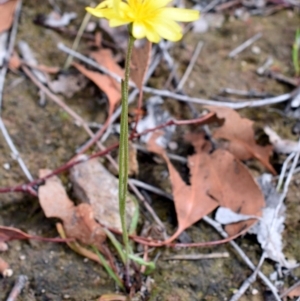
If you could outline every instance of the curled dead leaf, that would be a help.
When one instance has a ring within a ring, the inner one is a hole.
[[[223,107],[208,106],[207,108],[211,111],[216,113],[219,119],[224,119],[223,125],[218,128],[214,131],[213,137],[217,139],[225,139],[229,141],[227,148],[227,150],[231,153],[237,158],[241,160],[247,160],[252,158],[256,158],[258,160],[270,171],[274,174],[276,174],[276,172],[271,164],[270,165],[269,159],[272,154],[273,150],[273,145],[261,146],[256,143],[255,138],[253,127],[253,121],[246,118],[242,118],[237,112],[229,108]]]
[[[81,204],[76,207],[68,197],[60,181],[57,177],[52,177],[47,179],[45,185],[39,187],[39,192],[38,192],[40,204],[47,218],[54,217],[59,218],[63,221],[64,227],[67,237],[77,239],[87,245],[95,245],[98,249],[102,250],[102,243],[106,240],[106,235],[101,226],[95,221],[93,211],[89,204]],[[40,170],[40,178],[50,173],[50,170]]]

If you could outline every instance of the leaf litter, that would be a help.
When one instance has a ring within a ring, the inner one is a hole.
[[[232,153],[235,157],[241,160],[247,160],[255,158],[261,162],[272,174],[276,175],[276,172],[272,166],[269,161],[271,155],[273,151],[273,145],[261,146],[256,143],[255,138],[253,127],[253,121],[246,118],[242,118],[237,112],[229,108],[223,107],[215,107],[209,106],[208,109],[216,113],[221,120],[224,119],[224,123],[214,131],[213,136],[216,139],[223,139],[228,140],[228,144],[224,146],[228,151]]]
[[[171,241],[178,237],[183,231],[205,216],[209,214],[219,206],[227,207],[235,212],[247,215],[261,216],[264,205],[264,198],[257,184],[247,169],[242,163],[226,150],[217,150],[209,154],[211,147],[202,134],[190,134],[187,138],[193,145],[195,150],[195,154],[188,157],[188,166],[190,169],[190,186],[184,182],[166,154],[165,150],[160,146],[156,142],[157,135],[153,135],[148,144],[148,149],[162,156],[167,163],[174,199],[178,222],[178,227],[176,231],[168,241]],[[237,234],[253,225],[257,221],[253,220],[243,221],[226,226],[227,233],[231,236]]]
[[[209,108],[215,111],[220,119],[226,121],[214,133],[214,138],[228,140],[226,150],[218,149],[213,151],[211,146],[207,141],[203,142],[204,138],[194,137],[191,141],[195,149],[195,154],[188,157],[191,174],[191,186],[184,183],[172,163],[166,159],[165,150],[154,148],[155,152],[159,154],[166,160],[169,170],[174,191],[175,204],[178,215],[179,223],[178,231],[170,238],[174,240],[182,228],[187,228],[206,214],[213,212],[218,206],[224,224],[230,224],[225,228],[229,234],[239,232],[255,224],[253,228],[258,227],[257,221],[254,216],[261,220],[270,220],[270,215],[265,213],[264,209],[268,208],[269,204],[264,204],[255,181],[245,166],[238,160],[247,160],[253,158],[260,160],[264,166],[274,173],[274,169],[269,162],[269,158],[272,153],[272,146],[262,147],[256,144],[251,121],[247,123],[245,118],[239,119],[236,112],[225,112],[227,109]],[[76,171],[82,173],[81,178],[74,180],[74,191],[77,199],[86,202],[77,206],[68,198],[61,185],[61,192],[50,180],[58,180],[54,177],[46,181],[45,185],[40,188],[43,192],[42,187],[51,195],[47,202],[54,203],[52,200],[58,196],[62,198],[61,204],[66,216],[56,208],[52,212],[44,202],[45,214],[56,216],[62,220],[68,234],[83,242],[92,232],[98,229],[92,221],[95,219],[101,221],[101,217],[96,217],[97,211],[93,205],[94,194],[93,189],[96,191],[96,185],[92,190],[84,181],[88,182],[93,181],[93,177],[98,172],[82,172],[80,168]],[[109,113],[113,112],[119,102],[118,85],[116,81],[108,77],[101,86],[94,81],[107,96],[110,104]],[[278,218],[278,222],[272,244],[276,246],[276,258],[268,246],[264,248],[267,252],[271,252],[269,258],[278,261],[282,260],[282,256],[277,257],[283,242],[277,243],[281,238],[284,220],[284,207]],[[249,201],[240,197],[241,192],[232,192],[233,189],[239,187],[241,181],[244,194],[250,195],[255,201],[259,200],[258,204],[246,206]],[[136,65],[146,61],[141,56],[132,65],[132,69],[137,71],[137,80],[140,80],[138,86],[143,84],[140,72],[144,68],[136,69]],[[199,202],[203,206],[199,212],[196,205],[197,201],[196,188],[199,182],[203,188],[199,196],[203,197]],[[184,207],[183,196],[185,192],[192,197],[191,206]],[[266,237],[266,230],[261,225],[256,235],[261,237],[259,243]],[[11,63],[12,69],[20,68],[17,61]],[[236,127],[238,131],[234,130],[233,123],[240,125],[243,130]],[[75,231],[74,227],[82,230],[83,237]],[[25,235],[16,236],[20,239],[33,238]],[[225,210],[230,218],[224,223]],[[114,57],[110,54],[114,63],[121,70]],[[249,188],[245,189],[248,177],[250,180]],[[81,73],[92,71],[81,65],[85,70]],[[234,172],[242,174],[241,178],[236,176]],[[178,182],[183,192],[177,190]],[[56,89],[55,93],[67,94]],[[75,225],[69,225],[71,217]],[[65,81],[60,74],[58,80]],[[226,197],[227,193],[231,197],[228,201]],[[231,198],[233,193],[237,193],[235,197]],[[98,207],[108,206],[106,204],[102,204]],[[277,146],[272,143],[275,151]],[[45,195],[41,191],[43,199]],[[156,121],[155,126],[160,124]],[[253,191],[248,193],[248,189]],[[116,37],[113,33],[112,38]],[[105,63],[100,62],[103,66]],[[95,168],[91,166],[87,168]]]

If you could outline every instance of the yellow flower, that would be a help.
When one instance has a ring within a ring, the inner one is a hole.
[[[114,27],[132,23],[132,34],[137,40],[145,37],[150,41],[156,43],[160,41],[161,37],[171,41],[179,41],[182,37],[182,28],[174,21],[188,22],[197,20],[199,17],[199,12],[191,9],[183,9],[165,6],[173,0],[127,0],[126,2],[119,0],[105,0],[95,8],[87,7],[86,10],[93,15],[101,18],[103,17],[109,20],[109,26]]]

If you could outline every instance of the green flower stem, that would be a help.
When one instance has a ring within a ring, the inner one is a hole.
[[[119,159],[119,209],[121,221],[122,230],[123,234],[123,240],[125,248],[125,258],[127,264],[128,262],[128,255],[130,251],[127,226],[126,219],[126,204],[127,194],[128,172],[128,164],[129,166],[128,157],[128,92],[129,86],[130,68],[130,64],[133,46],[134,46],[134,37],[130,34],[127,51],[126,57],[125,68],[125,75],[124,79],[121,84],[122,88],[122,99],[121,103],[122,107],[121,115],[120,136]]]

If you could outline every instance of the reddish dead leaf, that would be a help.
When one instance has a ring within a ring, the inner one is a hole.
[[[113,79],[108,76],[95,71],[92,71],[87,69],[83,66],[77,63],[73,62],[73,66],[77,68],[78,70],[92,81],[107,95],[109,102],[109,117],[112,113],[117,103],[120,101],[121,97],[121,88],[119,83],[118,83]]]
[[[0,33],[5,31],[9,29],[11,26],[13,21],[15,9],[17,4],[17,0],[12,0],[0,4]]]
[[[210,106],[206,107],[211,111],[216,113],[218,118],[225,119],[224,123],[220,128],[216,129],[213,135],[215,139],[216,138],[225,139],[229,141],[227,148],[227,150],[233,154],[237,158],[241,160],[247,160],[253,158],[257,159],[270,171],[274,174],[277,174],[273,167],[269,161],[269,157],[272,155],[273,147],[272,145],[265,146],[261,146],[256,143],[254,133],[253,126],[253,122],[247,118],[243,118],[235,111],[229,108],[223,107],[214,107]]]
[[[124,71],[116,62],[113,55],[112,51],[109,49],[104,49],[102,48],[97,51],[95,51],[90,54],[92,58],[96,60],[99,64],[103,66],[112,72],[116,74],[122,78],[124,77]],[[110,108],[110,115],[114,110],[116,105],[117,105],[121,98],[121,86],[119,82],[107,75],[103,75],[109,80],[110,84],[110,86],[114,87],[115,91],[119,92],[119,98],[114,97],[114,92],[111,97],[109,94],[113,92],[107,93],[107,92],[103,90],[106,94],[109,100]]]
[[[10,227],[0,226],[0,242],[4,242],[14,240],[24,240],[31,239],[43,241],[54,242],[66,242],[66,240],[57,238],[45,238],[43,237],[30,235],[16,228]]]
[[[147,40],[143,46],[141,47],[134,47],[132,54],[131,71],[130,76],[132,80],[141,91],[144,82],[146,73],[150,62],[151,57],[151,53],[152,43]]]
[[[87,245],[94,245],[101,250],[102,248],[102,243],[105,241],[106,237],[105,233],[100,225],[95,221],[93,212],[91,206],[88,204],[81,204],[77,206],[74,206],[73,202],[69,199],[60,181],[57,177],[52,177],[46,181],[45,185],[40,186],[38,194],[40,204],[47,218],[54,217],[59,218],[63,221],[65,230],[67,237],[77,239]],[[50,170],[40,170],[40,177],[43,177],[50,173]]]
[[[236,212],[249,215],[261,216],[261,210],[264,205],[264,199],[262,194],[254,180],[244,165],[231,154],[224,150],[218,150],[211,154],[207,153],[207,144],[202,135],[192,136],[192,142],[195,148],[196,153],[188,158],[188,162],[191,177],[190,180],[191,185],[186,184],[168,158],[165,151],[155,143],[157,136],[153,135],[149,143],[149,149],[161,155],[165,160],[168,166],[173,192],[174,199],[178,222],[178,228],[175,234],[164,243],[169,243],[175,239],[183,231],[199,220],[204,216],[210,213],[219,206],[227,207]],[[226,230],[230,236],[237,234],[247,227],[255,222],[255,219],[226,226]]]

